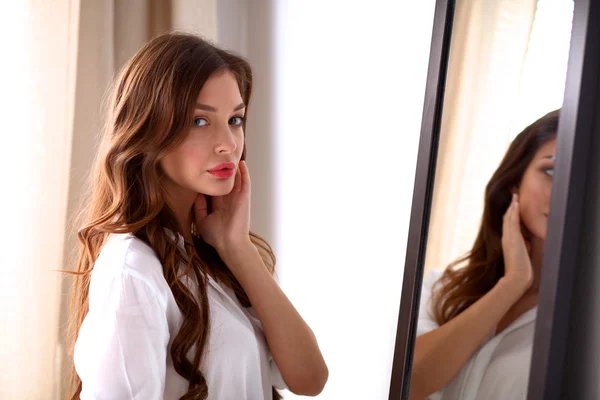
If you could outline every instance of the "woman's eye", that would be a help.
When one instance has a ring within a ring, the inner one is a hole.
[[[204,118],[198,117],[194,119],[194,126],[196,127],[200,127],[208,125],[208,121]]]
[[[554,172],[554,169],[552,168],[548,168],[544,170],[545,173],[552,177]]]
[[[244,119],[245,118],[237,116],[239,117],[233,117],[229,120],[229,124],[232,125],[242,125]]]

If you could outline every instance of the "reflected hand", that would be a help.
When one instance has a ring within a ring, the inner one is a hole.
[[[525,292],[530,287],[533,281],[533,271],[529,254],[529,245],[525,240],[521,231],[520,214],[520,205],[518,202],[518,195],[514,194],[511,203],[506,212],[503,219],[502,247],[503,251],[505,268],[504,277],[518,285],[522,285],[522,288]]]

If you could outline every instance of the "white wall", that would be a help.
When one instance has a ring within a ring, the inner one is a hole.
[[[227,0],[217,6],[219,42],[247,56],[254,68],[256,84],[247,133],[249,165],[253,181],[253,228],[271,241],[278,257],[278,273],[282,287],[316,334],[330,370],[329,382],[319,399],[387,399],[402,280],[435,1],[327,1],[305,0],[257,1]],[[286,400],[297,397],[285,392]]]

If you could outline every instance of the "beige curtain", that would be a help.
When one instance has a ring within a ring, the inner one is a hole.
[[[0,20],[0,33],[6,60],[0,70],[0,85],[10,94],[2,97],[0,107],[6,146],[0,161],[3,186],[0,206],[5,212],[0,254],[0,399],[64,399],[67,359],[64,329],[66,325],[70,279],[52,270],[72,267],[76,246],[74,231],[70,224],[81,200],[85,179],[95,153],[101,119],[101,105],[112,76],[139,47],[156,34],[173,29],[194,32],[216,41],[216,0],[23,0],[3,4]]]
[[[57,361],[60,275],[52,270],[62,268],[62,261],[71,147],[78,22],[78,3],[73,1],[57,1],[30,0],[3,3],[0,15],[0,38],[3,50],[3,58],[0,68],[0,85],[3,89],[0,111],[4,144],[0,165],[2,177],[2,194],[0,198],[0,208],[3,212],[3,230],[0,237],[0,399],[48,399],[56,397]]]
[[[486,183],[497,166],[511,139],[511,117],[518,92],[536,8],[536,0],[457,0],[444,104],[430,224],[427,244],[425,269],[434,268],[444,269],[448,264],[469,250],[476,236],[483,207],[483,195]]]

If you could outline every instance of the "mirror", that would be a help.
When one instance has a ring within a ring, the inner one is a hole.
[[[486,1],[465,0],[456,2],[447,73],[428,232],[411,376],[410,399],[526,399],[544,243],[548,218],[559,112],[563,100],[573,12],[573,0]]]

